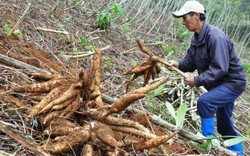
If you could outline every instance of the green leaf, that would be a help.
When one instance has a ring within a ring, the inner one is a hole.
[[[76,47],[74,47],[73,50],[73,52],[79,52],[79,49]]]
[[[20,29],[16,29],[13,33],[17,35],[18,36],[23,36],[23,35]]]
[[[176,126],[180,128],[182,128],[185,118],[185,117],[187,110],[187,104],[186,103],[182,103],[178,109],[177,111],[176,120]]]
[[[206,149],[207,151],[211,151],[212,147],[212,142],[210,138],[208,141],[207,139],[207,145]]]
[[[248,128],[246,132],[247,135],[250,135],[250,128]]]
[[[5,24],[4,29],[5,27],[5,31],[10,31],[11,29],[9,25],[7,24]]]
[[[88,42],[87,38],[83,37],[81,40],[82,45],[84,46],[88,46]]]
[[[65,51],[60,51],[60,55],[65,55]]]
[[[95,51],[95,47],[90,45],[88,46],[86,46],[86,48],[93,52]]]
[[[135,61],[133,61],[129,64],[133,67],[135,67],[138,63]]]
[[[212,148],[212,144],[211,139],[206,139],[206,142],[203,144],[196,146],[194,147],[200,149],[205,149],[206,151],[210,151]]]
[[[165,104],[168,110],[168,111],[173,118],[176,119],[176,116],[174,108],[172,104],[167,101],[166,102]]]
[[[30,123],[31,126],[34,127],[38,127],[39,123],[38,125],[38,119],[36,118],[31,118]]]
[[[114,14],[117,15],[119,14],[119,4],[117,3],[113,3],[114,9]]]
[[[59,24],[58,26],[61,30],[65,30],[64,29],[65,26],[63,24]]]
[[[114,14],[117,15],[123,15],[121,16],[125,15],[124,11],[121,6],[117,3],[113,3],[114,9]]]
[[[63,19],[65,20],[64,21],[68,22],[72,22],[72,17],[67,17]]]
[[[225,146],[231,146],[239,143],[245,141],[250,141],[250,138],[242,137],[237,137],[235,138],[229,139],[225,141],[224,142]]]
[[[164,90],[164,86],[163,85],[159,86],[159,87],[155,89],[153,94],[156,96],[156,95],[160,95],[163,91]]]
[[[4,29],[5,29],[5,33],[7,37],[11,36],[11,29],[9,25],[7,24],[5,24]]]
[[[217,139],[212,139],[212,147],[216,147],[220,146],[220,141]]]

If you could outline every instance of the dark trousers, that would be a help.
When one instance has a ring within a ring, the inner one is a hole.
[[[237,97],[241,95],[242,91],[240,91],[234,90],[224,85],[221,85],[207,92],[200,96],[197,102],[197,106],[198,112],[202,119],[203,118],[213,118],[216,112],[217,122],[217,129],[219,133],[223,136],[229,135],[234,136],[238,136],[237,132],[234,128],[231,118],[234,106],[234,102]]]

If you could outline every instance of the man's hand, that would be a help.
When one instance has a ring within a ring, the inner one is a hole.
[[[170,66],[166,67],[171,71],[173,71],[173,67],[179,68],[177,67],[179,67],[179,63],[177,61],[173,60],[169,61],[168,62]]]
[[[186,76],[186,81],[187,85],[189,85],[191,87],[195,87],[196,86],[194,78],[194,76],[188,76],[187,78]]]

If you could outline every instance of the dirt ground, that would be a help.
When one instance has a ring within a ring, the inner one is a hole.
[[[96,2],[89,1],[83,10],[79,4],[75,6],[69,2],[57,2],[49,0],[41,1],[34,1],[28,11],[23,18],[20,18],[25,10],[28,6],[26,2],[12,0],[8,0],[0,4],[0,54],[20,61],[44,71],[51,71],[52,77],[42,79],[30,74],[33,69],[22,69],[14,64],[0,62],[0,93],[4,92],[18,86],[43,82],[59,78],[65,78],[65,80],[53,87],[67,86],[69,89],[71,85],[81,81],[81,70],[84,69],[83,75],[91,80],[91,75],[87,72],[93,62],[94,57],[90,47],[82,46],[82,37],[87,38],[91,47],[103,48],[101,65],[102,71],[100,88],[101,92],[114,98],[118,98],[126,94],[126,84],[129,77],[122,75],[124,71],[131,67],[131,60],[139,62],[146,59],[146,56],[134,51],[138,51],[136,44],[123,35],[118,30],[110,28],[105,31],[95,28],[95,13],[93,8],[102,6]],[[58,140],[62,139],[68,140],[60,135],[52,136],[45,133],[50,124],[42,124],[41,120],[43,121],[50,112],[42,114],[36,117],[28,117],[30,110],[49,94],[47,92],[41,93],[30,92],[26,90],[23,92],[14,92],[1,97],[0,104],[1,113],[0,114],[1,125],[0,138],[0,152],[10,153],[16,156],[33,155],[41,154],[45,151],[54,155],[84,155],[83,145],[91,144],[95,155],[163,155],[164,151],[169,155],[226,155],[220,151],[214,149],[208,154],[208,152],[198,148],[188,139],[179,134],[175,135],[166,143],[161,144],[165,150],[163,150],[158,146],[142,150],[134,151],[131,145],[125,148],[111,147],[112,143],[107,143],[101,139],[110,134],[118,143],[122,143],[126,140],[132,140],[138,142],[144,142],[148,139],[129,133],[114,130],[109,133],[109,129],[103,132],[97,129],[94,136],[85,133],[84,125],[98,124],[103,122],[100,118],[86,114],[90,113],[85,110],[84,98],[88,97],[83,88],[75,97],[78,101],[78,105],[73,112],[65,115],[72,126],[67,134],[71,134],[75,146],[72,147],[67,144],[60,144]],[[152,118],[143,114],[133,114],[126,112],[121,112],[114,115],[117,119],[121,118],[138,123],[151,131],[153,136],[163,136],[172,134],[174,132],[163,126],[153,123]],[[249,128],[249,110],[248,106],[249,102],[244,98],[240,98],[237,103],[236,107],[236,111],[233,117],[240,132],[244,134]],[[23,35],[16,35],[6,36],[7,29],[6,23],[12,29],[18,22],[20,20],[18,27],[21,31]],[[58,144],[58,148],[69,148],[59,153],[49,152],[57,149],[53,147]],[[161,49],[157,46],[150,46],[151,50],[160,55]],[[6,126],[14,131],[12,135],[8,132],[2,131]],[[29,143],[39,150],[41,146],[41,151],[28,148]],[[24,137],[27,142],[21,141],[15,136]],[[63,94],[67,89],[60,88],[59,93]],[[136,88],[140,87],[140,84],[134,83],[132,87]],[[146,40],[151,38],[146,35],[140,35]],[[97,106],[97,103],[90,103],[91,107]],[[186,128],[189,130],[195,133],[194,128]],[[85,139],[90,141],[83,141],[86,136],[92,139]],[[47,144],[52,146],[50,148],[45,147]],[[249,89],[243,95],[247,96]],[[245,149],[247,155],[250,151]],[[245,142],[245,147],[250,146]],[[63,112],[58,112],[58,116]],[[102,137],[98,136],[102,132]],[[59,122],[63,124],[64,120]],[[140,107],[139,103],[136,108]]]

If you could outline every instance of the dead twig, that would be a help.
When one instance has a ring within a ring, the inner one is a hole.
[[[73,55],[74,53],[71,55],[62,55],[69,58],[81,58],[89,56],[95,54],[95,52],[89,51],[85,52],[79,52],[75,53],[78,55]],[[110,48],[110,45],[107,46],[100,49],[102,51],[106,50]]]
[[[14,139],[24,147],[34,152],[36,155],[41,156],[51,156],[50,154],[46,152],[40,147],[30,140],[29,140],[26,138],[22,136],[13,130],[14,129],[10,126],[1,121],[0,122],[0,130]]]
[[[78,2],[74,5],[65,9],[65,11],[67,11],[75,7],[80,4],[83,4],[84,2],[84,0],[82,0]]]
[[[59,33],[67,35],[69,35],[69,32],[65,31],[62,31],[50,29],[46,28],[36,27],[37,30],[45,31],[50,32]]]
[[[23,13],[19,20],[17,22],[11,30],[12,31],[10,31],[12,35],[17,28],[21,22],[28,11],[30,9],[31,3],[28,3],[28,5],[26,9]]]

